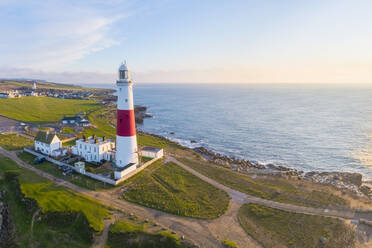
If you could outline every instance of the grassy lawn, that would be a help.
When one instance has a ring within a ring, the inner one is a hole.
[[[145,224],[139,224],[127,221],[128,220],[122,220],[117,222],[110,227],[107,244],[107,248],[120,248],[124,247],[129,248],[148,248],[152,247],[173,248],[185,248],[190,246],[180,241],[178,236],[167,231],[160,231],[152,232],[148,231]]]
[[[223,214],[227,209],[229,201],[228,195],[224,192],[205,182],[173,163],[162,164],[162,161],[157,161],[146,169],[123,183],[127,188],[123,196],[127,200],[133,202],[152,208],[178,215],[189,217],[207,219],[215,218]]]
[[[64,127],[61,131],[61,133],[68,134],[73,134],[77,131],[73,128],[69,127]]]
[[[92,235],[94,231],[101,231],[103,228],[103,218],[110,218],[110,210],[93,200],[71,191],[63,187],[54,185],[53,183],[24,168],[20,169],[16,163],[8,158],[0,156],[0,188],[5,189],[7,192],[5,199],[10,208],[11,220],[15,228],[15,239],[16,247],[78,247],[90,247],[92,243]],[[11,170],[20,173],[19,178],[20,189],[26,197],[36,200],[37,206],[31,205],[24,202],[18,192],[19,189],[17,181],[3,180],[5,172]],[[31,222],[33,214],[37,211],[38,207],[42,209],[41,214],[41,218],[37,218],[31,231]]]
[[[82,100],[78,100],[62,99],[46,97],[24,97],[22,98],[0,99],[0,115],[1,115],[18,120],[28,122],[40,123],[47,122],[55,122],[60,121],[63,115],[68,115],[75,114],[79,112],[88,112],[93,110],[99,108],[96,102],[89,100],[84,101]]]
[[[341,220],[333,218],[309,215],[288,212],[254,204],[244,204],[239,211],[238,218],[245,231],[265,248],[283,248],[287,247],[300,248],[312,248],[316,247],[331,248],[342,248],[354,247],[355,239],[355,234],[352,228],[348,226]],[[322,243],[321,239],[324,239],[324,246],[318,246]]]
[[[183,158],[177,159],[179,160],[197,171],[233,189],[258,197],[275,201],[294,204],[296,205],[318,207],[324,207],[333,206],[344,207],[348,206],[348,202],[346,200],[327,191],[328,188],[322,187],[322,191],[308,187],[310,184],[305,183],[300,187],[286,179],[273,176],[260,177],[252,178],[252,176],[241,174],[228,169],[206,163],[198,162]]]
[[[142,163],[145,163],[152,160],[154,158],[147,157],[143,157],[142,155],[141,159]]]
[[[19,150],[24,148],[25,147],[29,146],[33,146],[34,143],[32,139],[19,135],[15,134],[8,134],[6,135],[0,135],[0,146],[7,150]]]
[[[44,161],[43,163],[38,164],[34,164],[33,162],[35,158],[35,156],[26,152],[23,152],[18,155],[19,159],[20,158],[24,161],[35,167],[48,173],[54,176],[70,182],[78,186],[91,190],[96,190],[109,189],[113,187],[113,186],[90,178],[80,174],[66,175],[66,176],[61,173],[63,173],[62,171],[58,169],[58,166],[48,161]]]
[[[67,142],[62,143],[62,146],[72,146],[76,145],[76,140],[72,140]]]

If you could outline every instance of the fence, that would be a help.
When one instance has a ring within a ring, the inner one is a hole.
[[[45,157],[46,160],[57,165],[62,166],[66,166],[72,169],[78,173],[89,177],[99,181],[105,182],[112,185],[117,185],[122,182],[141,171],[156,161],[160,159],[159,158],[155,158],[147,162],[132,172],[117,180],[115,180],[95,174],[87,172],[83,173],[82,173],[76,168],[66,163],[61,162],[42,154],[28,148],[24,148],[24,152],[25,151],[38,157],[41,156]]]

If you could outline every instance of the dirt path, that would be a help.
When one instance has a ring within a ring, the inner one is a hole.
[[[31,226],[30,228],[31,240],[33,240],[33,231],[35,219],[37,218],[41,210],[41,208],[38,208],[34,213],[32,217]]]
[[[104,220],[104,228],[101,234],[99,235],[95,235],[93,245],[90,247],[93,248],[104,248],[107,241],[109,229],[112,223],[113,224],[115,220],[115,218],[110,218],[112,219]]]
[[[127,213],[132,213],[143,218],[146,218],[192,240],[201,247],[221,247],[220,241],[226,239],[235,241],[239,247],[245,247],[254,248],[260,246],[246,234],[239,224],[237,218],[237,212],[242,204],[251,202],[270,207],[293,212],[334,217],[339,217],[345,219],[359,219],[361,215],[364,219],[372,220],[372,213],[357,213],[353,211],[340,211],[324,209],[310,208],[275,202],[251,196],[229,188],[201,174],[182,163],[171,157],[167,157],[167,161],[171,161],[203,180],[225,191],[231,196],[231,200],[228,211],[222,216],[214,220],[206,220],[194,219],[177,216],[134,204],[118,198],[118,196],[111,191],[103,191],[97,192],[84,189],[37,169],[19,159],[14,152],[10,152],[0,148],[0,153],[11,158],[21,166],[27,168],[44,177],[73,190],[96,199],[107,205],[114,207]]]

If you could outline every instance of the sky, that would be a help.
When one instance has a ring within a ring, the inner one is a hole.
[[[61,0],[57,1],[51,0],[0,0],[0,78],[35,78],[64,83],[112,83],[116,81],[118,67],[125,59],[131,71],[132,79],[140,83],[302,83],[372,83],[372,1],[368,0],[178,0]]]

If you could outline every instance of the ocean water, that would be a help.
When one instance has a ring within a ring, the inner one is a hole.
[[[163,135],[180,143],[191,147],[202,146],[217,152],[262,163],[272,163],[286,166],[306,171],[314,170],[323,171],[339,171],[358,172],[363,174],[365,179],[372,179],[372,86],[365,85],[291,84],[248,84],[244,85],[232,84],[135,84],[134,89],[135,104],[143,105],[148,107],[148,112],[155,117],[146,120],[139,128],[148,132]],[[191,139],[197,143],[190,143]]]

